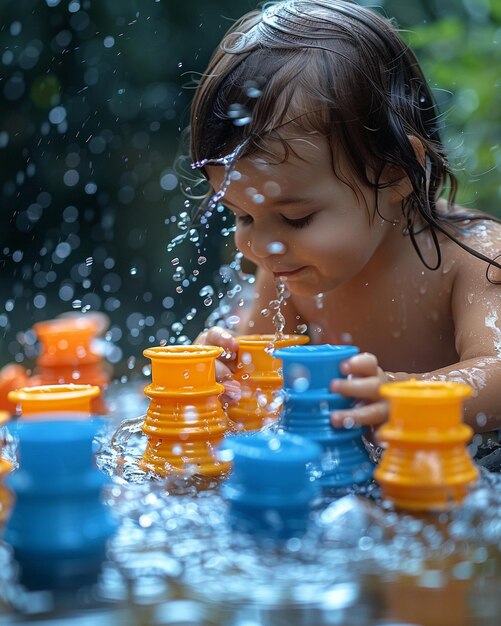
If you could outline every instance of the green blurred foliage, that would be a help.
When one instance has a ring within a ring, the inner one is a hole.
[[[501,217],[501,0],[474,0],[435,2],[428,1],[409,3],[388,0],[384,5],[385,12],[397,18],[406,40],[416,53],[433,90],[443,116],[444,134],[451,162],[460,180],[459,202],[487,211]],[[408,10],[409,5],[413,5],[413,11]]]

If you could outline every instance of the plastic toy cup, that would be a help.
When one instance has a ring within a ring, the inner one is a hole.
[[[289,346],[275,351],[276,358],[281,359],[283,364],[284,392],[284,403],[280,419],[280,426],[287,432],[302,436],[318,443],[322,449],[319,481],[324,490],[338,492],[366,483],[372,478],[373,465],[362,441],[362,428],[333,428],[330,418],[331,411],[345,409],[353,406],[353,399],[329,392],[329,383],[334,378],[346,378],[339,368],[342,361],[360,352],[356,346],[322,344],[318,345]]]
[[[108,478],[96,468],[93,462],[93,442],[95,434],[102,424],[99,420],[80,421],[48,421],[16,422],[8,427],[18,439],[19,468],[8,477],[6,482],[15,494],[16,502],[5,532],[5,539],[14,548],[14,555],[21,568],[21,583],[32,589],[75,588],[95,582],[105,555],[106,541],[115,530],[116,522],[101,500],[101,491]]]
[[[33,328],[40,342],[41,351],[36,361],[37,368],[36,385],[66,384],[73,383],[97,385],[102,389],[109,383],[109,376],[103,365],[103,357],[93,350],[92,343],[100,329],[101,322],[96,317],[75,317],[59,318],[34,324]],[[105,414],[106,408],[101,395],[94,397],[93,404],[93,413]]]
[[[280,370],[282,364],[280,360],[274,356],[274,351],[283,347],[308,343],[309,339],[306,335],[284,335],[278,338],[274,335],[244,335],[237,338],[239,346],[237,356],[237,366],[234,378],[240,382],[242,397],[238,403],[227,408],[227,414],[231,421],[239,428],[246,431],[258,430],[264,426],[277,420],[280,413],[280,403],[273,402],[277,393],[282,387],[283,382]]]
[[[17,405],[8,399],[9,392],[29,385],[29,378],[27,372],[21,365],[15,364],[9,364],[0,369],[0,411],[6,411],[14,415]]]
[[[296,346],[279,353],[277,357],[287,360],[287,365],[284,360],[283,374],[285,387],[301,393],[315,390],[319,392],[329,393],[329,385],[332,379],[346,377],[339,369],[341,362],[357,354],[359,350],[356,346],[344,345],[321,344],[308,346]]]
[[[375,477],[381,487],[383,495],[399,508],[419,511],[446,510],[462,501],[477,478],[478,473],[465,447],[473,432],[469,426],[462,423],[462,404],[464,399],[472,395],[472,390],[468,385],[452,382],[411,380],[386,384],[381,387],[380,392],[390,402],[390,417],[388,423],[381,427],[378,434],[387,447],[375,472]]]
[[[188,466],[198,475],[207,476],[220,476],[229,470],[229,464],[221,462],[214,452],[227,430],[228,421],[218,398],[225,388],[216,381],[215,361],[222,352],[221,348],[211,346],[185,345],[146,348],[143,354],[152,361],[152,383],[144,388],[144,393],[150,400],[142,429],[148,440],[143,457],[143,466],[163,476],[171,471],[185,470]]]
[[[321,450],[317,444],[297,436],[283,433],[277,434],[265,432],[228,437],[220,447],[219,453],[222,458],[233,463],[231,474],[221,487],[222,494],[229,504],[229,518],[235,528],[244,532],[266,537],[285,538],[303,534],[307,527],[310,508],[313,501],[319,494],[319,487],[312,477],[312,466],[319,461]]]
[[[65,384],[67,385],[44,385],[32,387],[27,387],[13,391],[8,394],[9,400],[20,407],[20,413],[23,417],[56,412],[66,412],[79,413],[83,417],[91,417],[91,401],[100,394],[100,387],[88,385]]]

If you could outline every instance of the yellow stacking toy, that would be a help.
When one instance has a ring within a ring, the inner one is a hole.
[[[189,467],[198,475],[210,477],[220,476],[230,470],[230,463],[220,462],[215,453],[217,445],[221,442],[229,424],[219,399],[224,387],[216,382],[215,361],[223,350],[216,346],[184,345],[146,348],[143,354],[152,361],[152,383],[145,388],[144,393],[150,400],[142,429],[148,439],[142,465],[160,475],[165,475],[171,471],[183,470]]]
[[[382,385],[380,392],[382,396],[388,398],[390,405],[390,420],[379,429],[378,437],[388,445],[374,474],[381,487],[383,496],[391,501],[399,508],[417,511],[438,511],[447,510],[461,502],[477,478],[478,473],[465,447],[472,435],[472,429],[462,422],[462,401],[473,394],[471,388],[465,384],[450,382],[410,380]]]
[[[109,376],[104,367],[103,357],[92,349],[92,343],[99,331],[98,321],[92,317],[82,317],[59,318],[38,323],[32,326],[40,342],[41,351],[36,361],[37,376],[34,381],[36,385],[49,385],[75,383],[80,384],[96,385],[102,389],[109,383]],[[93,413],[106,413],[106,408],[101,395],[97,395],[93,403]]]
[[[308,343],[309,339],[306,335],[283,335],[277,338],[275,335],[244,335],[237,338],[238,343],[237,366],[234,378],[241,384],[242,399],[235,405],[227,408],[227,415],[240,431],[255,431],[270,423],[277,421],[282,407],[273,402],[276,393],[282,388],[283,380],[279,370],[282,365],[281,360],[273,357],[273,350],[289,346]]]
[[[0,435],[0,534],[10,513],[13,501],[13,497],[11,491],[5,486],[4,481],[5,477],[12,471],[13,467],[12,463],[6,459],[2,457],[2,450],[4,442]],[[9,413],[0,410],[0,428],[8,421],[10,417]]]
[[[99,386],[72,384],[63,385],[43,385],[31,387],[26,387],[12,391],[8,395],[9,400],[19,407],[18,411],[23,418],[40,414],[67,413],[79,414],[83,418],[89,418],[92,414],[92,401],[99,396],[100,390]],[[51,419],[55,419],[55,415],[51,415]]]

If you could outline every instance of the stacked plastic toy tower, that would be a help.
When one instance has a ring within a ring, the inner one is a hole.
[[[348,490],[354,485],[362,485],[372,478],[373,466],[362,439],[362,429],[358,427],[333,428],[330,418],[331,411],[345,409],[353,405],[353,400],[330,392],[329,386],[332,379],[344,377],[339,368],[342,361],[358,353],[358,348],[354,346],[322,344],[323,345],[293,346],[276,350],[274,356],[283,361],[284,405],[280,420],[280,424],[286,432],[297,434],[317,442],[322,448],[320,485],[326,490],[340,492]]]
[[[285,433],[260,432],[247,435],[240,435],[227,438],[220,450],[220,455],[232,461],[233,465],[230,476],[221,486],[222,495],[229,502],[229,519],[236,530],[263,537],[282,539],[301,535],[307,530],[310,511],[313,502],[320,492],[318,483],[312,479],[312,467],[318,462],[321,452],[319,445],[298,436]]]
[[[281,390],[283,381],[279,370],[281,366],[280,360],[274,357],[274,350],[287,346],[308,343],[309,337],[302,335],[285,335],[278,337],[271,335],[244,335],[237,338],[239,345],[235,378],[240,383],[242,395],[241,400],[235,405],[228,407],[227,414],[238,430],[249,431],[255,431],[278,420],[281,408],[280,403],[276,401],[276,395]]]
[[[93,420],[25,421],[20,420],[9,427],[18,440],[19,468],[8,476],[7,483],[15,494],[15,504],[5,531],[5,539],[14,548],[14,556],[20,567],[20,582],[30,589],[76,588],[96,582],[105,554],[106,541],[115,530],[115,521],[101,500],[101,490],[107,479],[93,464],[93,442],[97,429],[103,425]]]
[[[452,382],[410,380],[383,385],[380,390],[381,395],[388,398],[390,405],[390,417],[388,422],[380,428],[378,435],[387,446],[375,474],[375,478],[381,486],[383,495],[399,508],[419,511],[446,510],[460,503],[477,479],[478,473],[465,447],[472,435],[472,429],[462,422],[462,406],[464,399],[472,394],[471,388],[464,384]]]
[[[143,391],[150,401],[142,429],[147,438],[147,445],[143,457],[143,466],[159,475],[164,475],[172,471],[189,470],[198,475],[210,477],[221,476],[229,470],[230,465],[220,461],[215,453],[217,445],[221,442],[228,427],[228,420],[223,410],[219,397],[225,388],[216,382],[215,361],[222,351],[219,347],[195,345],[182,346],[153,347],[145,350],[144,355],[151,360],[152,382]]]
[[[106,369],[103,357],[94,350],[92,344],[99,331],[98,321],[93,317],[77,316],[46,321],[35,324],[33,328],[40,342],[40,353],[36,361],[36,376],[33,384],[43,385],[67,384],[72,383],[94,385],[103,390],[109,384],[109,374]],[[98,414],[106,413],[106,407],[101,394],[93,400],[93,413]]]

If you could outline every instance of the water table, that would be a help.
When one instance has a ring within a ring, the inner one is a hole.
[[[241,450],[222,445],[217,457],[221,474],[200,475],[196,459],[190,458],[185,472],[179,468],[156,476],[144,463],[145,448],[126,445],[149,435],[129,423],[116,449],[129,454],[129,466],[141,459],[144,465],[127,477],[127,464],[118,464],[108,453],[100,456],[102,472],[113,475],[103,499],[118,518],[118,529],[111,539],[99,579],[78,589],[29,590],[16,583],[15,564],[8,543],[0,543],[0,624],[37,624],[68,626],[105,624],[167,626],[267,626],[388,625],[458,626],[494,624],[501,613],[501,597],[497,590],[501,581],[501,507],[498,494],[501,484],[499,475],[477,470],[464,458],[466,435],[459,422],[462,393],[458,393],[448,423],[448,445],[455,440],[456,462],[463,463],[462,486],[449,488],[445,496],[432,499],[432,510],[414,504],[404,510],[388,473],[394,454],[401,464],[403,439],[394,434],[405,420],[397,408],[385,435],[396,446],[376,470],[384,475],[380,483],[392,501],[382,500],[379,487],[371,481],[346,486],[334,496],[322,488],[312,497],[307,526],[294,534],[242,532],[232,517],[233,495],[241,493],[242,484],[269,487],[273,505],[260,518],[272,530],[284,529],[273,498],[284,491],[278,486],[284,475],[273,458],[267,458],[266,472],[256,471],[258,461],[250,439],[238,434]],[[416,480],[411,470],[419,468],[418,476],[447,474],[451,454],[442,462],[437,451],[418,450],[417,458],[406,465],[406,481]],[[285,402],[281,421],[264,428],[269,456],[286,447],[281,437],[298,437],[297,432],[283,435],[283,424],[301,424]],[[221,487],[227,480],[227,465],[242,457],[251,469],[246,475],[239,468],[229,496]],[[302,463],[319,486],[326,467],[303,459]],[[192,433],[200,431],[190,399],[188,421]],[[304,362],[300,383],[285,381],[286,389],[305,389]],[[98,439],[105,450],[115,434],[106,431]],[[192,374],[182,369],[178,384],[189,384]],[[321,418],[332,399],[324,398],[317,412]],[[154,391],[166,385],[153,373]],[[212,377],[210,364],[202,375]],[[400,388],[388,386],[388,396]],[[321,441],[308,440],[322,449]],[[290,476],[297,475],[288,464]]]

